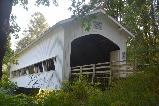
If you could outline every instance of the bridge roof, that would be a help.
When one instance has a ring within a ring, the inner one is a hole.
[[[75,19],[69,18],[68,19],[62,20],[58,22],[46,31],[42,34],[36,39],[32,42],[26,47],[18,53],[18,54],[25,50],[35,43],[42,38],[52,31],[61,26],[65,24],[66,23],[71,22]],[[127,33],[130,37],[135,37],[133,34],[124,27],[118,22],[113,18],[110,16],[108,16],[109,19],[118,26],[119,26],[120,30],[122,30]],[[93,14],[101,13],[106,14],[105,10],[101,9],[99,9],[94,11],[93,11],[88,14],[88,15]]]

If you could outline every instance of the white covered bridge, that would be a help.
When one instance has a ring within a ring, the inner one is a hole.
[[[74,74],[86,72],[91,75],[92,80],[98,77],[100,77],[106,73],[110,74],[102,77],[105,78],[113,76],[113,70],[111,66],[110,62],[115,61],[122,61],[126,59],[126,41],[128,37],[134,37],[134,35],[112,18],[106,16],[104,10],[97,10],[89,14],[93,14],[98,17],[92,21],[92,25],[90,31],[88,32],[83,28],[81,28],[81,21],[75,21],[72,19],[67,19],[59,22],[53,26],[47,31],[35,40],[25,48],[19,53],[19,57],[17,58],[19,65],[11,64],[10,73],[10,80],[17,83],[19,87],[32,88],[43,88],[60,89],[61,84],[64,80],[68,80]],[[121,63],[115,63],[114,66],[117,65],[125,64],[125,62]]]

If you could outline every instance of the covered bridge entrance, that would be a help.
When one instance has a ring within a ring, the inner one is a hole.
[[[80,73],[83,74],[88,74],[89,79],[88,77],[89,82],[98,82],[102,83],[102,85],[106,86],[111,83],[111,64],[110,62],[112,57],[111,56],[113,52],[114,51],[119,51],[120,49],[119,47],[110,40],[107,38],[99,34],[90,34],[74,39],[71,43],[71,53],[70,58],[71,74],[71,80],[73,80],[76,76],[76,75]],[[118,53],[120,52],[116,52]]]
[[[73,40],[71,44],[71,48],[70,65],[72,67],[79,66],[89,64],[94,64],[106,62],[110,62],[110,53],[113,51],[120,50],[120,48],[115,44],[107,38],[101,35],[97,34],[92,34],[84,36],[74,39],[76,40]]]

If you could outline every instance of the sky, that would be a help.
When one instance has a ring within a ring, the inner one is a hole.
[[[12,10],[12,14],[15,15],[16,15],[17,18],[16,21],[21,28],[21,31],[17,34],[19,35],[19,39],[15,39],[15,37],[11,36],[11,39],[12,49],[15,49],[15,45],[18,40],[22,38],[23,38],[22,32],[26,27],[27,29],[27,25],[29,22],[30,16],[34,13],[38,11],[39,12],[40,12],[44,15],[47,20],[47,24],[48,23],[50,27],[57,23],[58,22],[65,19],[69,18],[72,14],[73,13],[68,10],[68,9],[71,4],[71,1],[69,0],[65,0],[65,3],[64,0],[57,0],[59,5],[59,6],[56,7],[55,5],[51,4],[49,7],[40,5],[41,6],[37,7],[33,4],[35,4],[35,0],[28,0],[32,2],[29,2],[28,7],[29,8],[27,12],[21,5],[19,5],[13,6]]]

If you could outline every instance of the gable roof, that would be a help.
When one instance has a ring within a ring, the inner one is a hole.
[[[60,26],[64,25],[66,23],[73,21],[73,19],[71,18],[70,18],[60,21],[54,25],[42,34],[36,39],[27,46],[22,50],[18,53],[18,54],[25,50],[35,43],[42,38],[52,31],[59,27]],[[129,31],[118,22],[113,18],[110,16],[107,17],[118,26],[119,26],[119,28],[126,32],[126,33],[132,37],[136,37]],[[93,11],[88,14],[88,15],[92,14],[101,13],[106,14],[105,10],[101,9],[99,9],[94,11]]]

